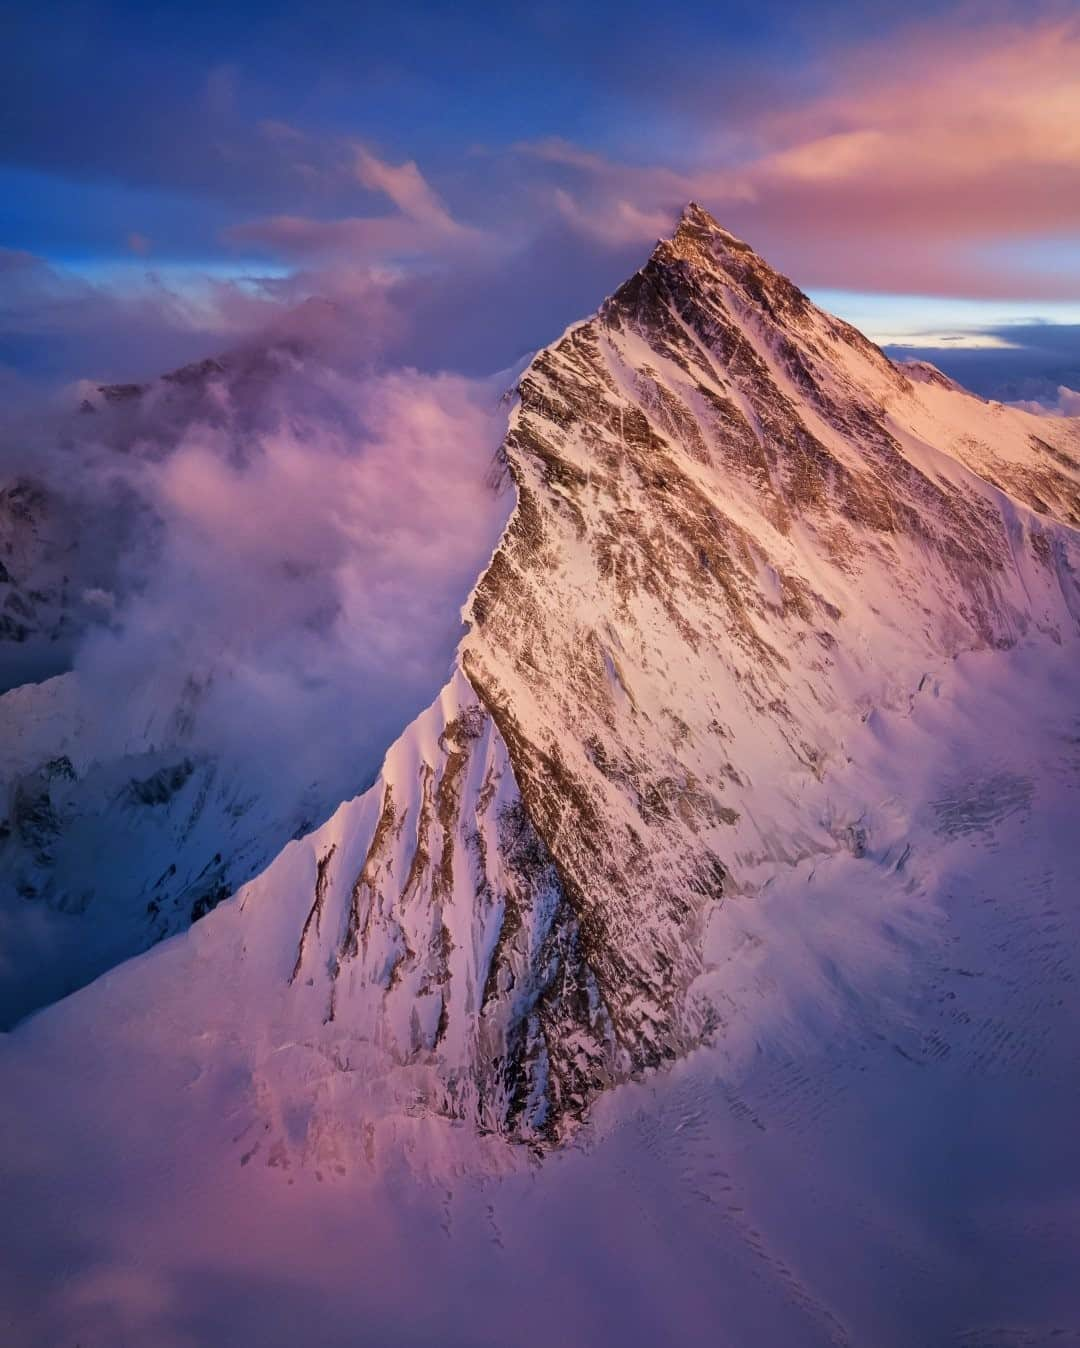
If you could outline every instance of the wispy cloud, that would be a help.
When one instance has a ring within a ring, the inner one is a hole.
[[[636,159],[556,134],[432,148],[429,128],[407,154],[376,149],[374,140],[264,115],[243,123],[245,72],[226,64],[207,77],[193,108],[190,138],[162,168],[184,182],[199,163],[199,192],[230,203],[223,225],[201,216],[205,255],[217,265],[263,260],[266,276],[212,286],[167,278],[175,209],[143,222],[134,198],[125,201],[129,264],[145,255],[147,278],[141,287],[86,286],[41,260],[0,268],[0,366],[46,351],[54,367],[70,371],[79,339],[103,376],[148,372],[149,355],[160,352],[159,368],[198,353],[188,338],[201,332],[205,351],[262,326],[312,294],[340,303],[369,349],[387,360],[476,371],[509,363],[594,306],[671,226],[687,198],[700,200],[805,288],[1026,301],[1035,306],[1080,295],[1080,21],[1039,7],[1016,21],[988,21],[970,8],[936,20],[901,22],[873,41],[833,28],[798,79],[764,71],[760,97],[744,72],[733,83],[738,97],[718,102],[689,77],[695,53],[664,46],[663,74],[633,95],[651,120]],[[609,91],[638,78],[641,64],[613,62],[602,74]],[[694,98],[669,94],[685,65]]]
[[[426,256],[437,257],[488,242],[484,231],[456,220],[413,160],[392,164],[361,145],[342,147],[351,159],[352,176],[364,188],[386,198],[397,209],[391,214],[328,217],[280,214],[245,222],[227,230],[230,241],[247,246],[254,245],[291,258],[343,257],[374,263]]]
[[[356,174],[363,186],[385,194],[406,218],[426,227],[435,234],[454,238],[471,231],[453,218],[412,159],[396,165],[380,159],[364,146],[357,146],[355,152]]]
[[[962,295],[1044,297],[1080,296],[1080,247],[1070,269],[1050,275],[1025,265],[1015,252],[996,257],[995,246],[1050,237],[1075,238],[1080,228],[1080,20],[990,26],[918,27],[882,46],[862,46],[837,53],[824,91],[748,115],[737,154],[724,136],[701,135],[705,150],[689,168],[619,162],[551,138],[517,148],[526,155],[567,175],[553,191],[554,206],[581,228],[648,240],[660,215],[689,197],[699,198],[808,285]]]

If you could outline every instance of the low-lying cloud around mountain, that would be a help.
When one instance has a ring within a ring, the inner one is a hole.
[[[356,790],[377,766],[383,747],[440,686],[460,630],[459,607],[489,554],[511,502],[491,484],[491,465],[507,416],[500,398],[507,380],[473,381],[458,375],[375,370],[298,350],[295,345],[246,350],[178,380],[157,380],[141,392],[80,387],[84,410],[25,414],[6,428],[2,477],[39,484],[74,530],[69,592],[84,624],[73,654],[74,667],[100,712],[100,753],[117,752],[150,702],[165,708],[186,697],[196,713],[184,732],[193,750],[288,764],[295,781],[334,781],[332,793]]]

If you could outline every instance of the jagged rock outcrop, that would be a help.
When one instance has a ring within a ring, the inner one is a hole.
[[[540,1143],[560,1138],[603,1086],[686,1052],[716,1027],[718,1011],[704,991],[702,937],[711,910],[730,890],[751,891],[765,868],[829,846],[857,846],[856,825],[825,828],[801,809],[802,786],[843,760],[845,727],[913,693],[928,672],[962,650],[1007,647],[1026,635],[1061,642],[1080,619],[1080,432],[986,403],[942,380],[912,377],[848,325],[826,314],[697,206],[689,206],[674,236],[592,316],[539,354],[523,374],[501,461],[517,488],[517,508],[466,609],[471,626],[444,694],[392,748],[379,781],[308,840],[312,892],[287,976],[296,1031],[399,1097],[493,1130]],[[275,867],[257,884],[259,904],[274,902]]]

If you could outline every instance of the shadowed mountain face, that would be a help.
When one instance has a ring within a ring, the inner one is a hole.
[[[518,494],[510,525],[467,606],[472,625],[445,693],[391,751],[379,782],[308,841],[311,898],[296,937],[289,1014],[393,1077],[400,1068],[429,1107],[534,1141],[561,1137],[605,1085],[681,1055],[710,1036],[721,1022],[703,952],[710,920],[727,895],[753,892],[779,864],[866,844],[856,803],[835,819],[822,812],[830,774],[847,760],[845,741],[877,706],[904,703],[959,652],[1009,648],[1026,635],[1060,643],[1076,634],[1080,456],[1078,428],[988,406],[923,367],[908,376],[854,330],[824,312],[693,205],[670,240],[600,310],[534,359],[522,378],[503,453]],[[279,889],[274,867],[259,881],[263,904]]]

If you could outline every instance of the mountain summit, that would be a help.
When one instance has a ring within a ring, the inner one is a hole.
[[[95,850],[128,887],[64,914],[81,933],[154,899],[154,934],[191,926],[0,1035],[0,1172],[10,1218],[6,1324],[36,1326],[27,1342],[295,1342],[430,1342],[601,1343],[872,1345],[1055,1343],[1080,1321],[1074,1254],[1080,927],[1075,891],[1080,761],[1076,677],[1080,614],[1080,422],[985,403],[923,365],[906,370],[809,299],[694,205],[633,277],[522,372],[495,467],[514,508],[469,597],[446,686],[390,747],[371,786],[262,864],[273,803],[289,803],[298,762],[279,752],[267,780],[215,781],[212,760],[131,775],[131,760],[99,765],[100,814],[79,816],[82,760],[42,754],[32,729],[65,681],[18,689],[0,701],[23,765],[5,846],[42,882],[25,905],[90,885],[77,860]],[[66,854],[70,889],[48,886]]]
[[[723,1020],[709,926],[730,896],[751,895],[803,857],[870,848],[847,743],[876,707],[907,705],[960,652],[1007,649],[1026,636],[1060,642],[1076,636],[1080,467],[1077,428],[994,407],[943,383],[915,382],[854,329],[827,314],[693,203],[671,238],[592,316],[536,356],[522,376],[501,460],[518,493],[511,520],[465,611],[470,624],[445,691],[390,750],[377,784],[271,866],[242,899],[254,930],[270,919],[278,941],[271,963],[291,1036],[319,1044],[427,1108],[538,1143],[561,1138],[605,1086],[686,1053],[715,1033]]]
[[[728,1012],[721,916],[811,857],[895,858],[907,844],[875,810],[879,787],[857,747],[876,712],[912,707],[959,654],[1073,640],[1079,615],[1080,437],[1077,426],[987,404],[924,368],[908,374],[850,326],[827,314],[693,202],[673,233],[599,309],[535,357],[521,376],[498,468],[517,494],[508,525],[464,609],[468,627],[444,691],[390,749],[375,784],[286,851],[207,926],[221,936],[201,944],[216,980],[236,987],[238,1014],[320,1062],[348,1063],[381,1109],[445,1116],[543,1147],[566,1137],[605,1087],[685,1055],[721,1032]],[[161,846],[145,849],[154,876],[127,875],[132,895],[153,887],[151,940],[204,914],[230,892],[231,834],[214,845],[198,835],[213,864],[171,917]],[[12,834],[43,875],[63,825],[56,794],[77,789],[47,764],[18,795]],[[127,790],[125,820],[143,804],[161,838],[187,825],[189,762]],[[231,947],[220,924],[243,933]]]

